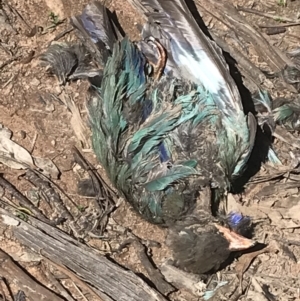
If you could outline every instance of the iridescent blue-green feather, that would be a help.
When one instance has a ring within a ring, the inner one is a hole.
[[[143,99],[145,92],[145,74],[138,75],[136,70],[140,70],[140,66],[144,66],[145,62],[142,55],[136,52],[136,48],[128,39],[124,39],[120,43],[116,43],[114,47],[112,56],[108,60],[105,67],[101,87],[93,87],[93,95],[88,104],[88,108],[93,135],[92,137],[94,149],[99,160],[110,174],[112,181],[115,181],[119,170],[122,166],[118,162],[123,141],[121,139],[128,126],[126,118],[123,114],[123,109],[126,101],[137,102]],[[132,78],[133,74],[135,75],[135,88],[129,83],[128,78]]]

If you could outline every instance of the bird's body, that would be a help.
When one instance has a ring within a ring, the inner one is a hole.
[[[101,89],[94,88],[95,97],[91,99],[88,105],[93,133],[93,144],[96,155],[107,171],[112,182],[126,198],[144,217],[153,222],[164,223],[171,217],[164,209],[177,204],[180,214],[184,208],[193,206],[202,188],[211,185],[215,188],[226,190],[230,184],[230,178],[240,157],[239,153],[233,158],[236,145],[242,141],[237,141],[234,130],[227,132],[222,123],[225,117],[216,106],[210,93],[202,86],[190,84],[171,78],[162,79],[157,83],[153,82],[144,72],[146,62],[141,52],[128,40],[123,40],[120,44],[115,46],[115,50],[105,69]],[[120,74],[115,74],[116,70],[120,70]],[[227,139],[231,135],[234,141]],[[105,148],[101,142],[106,141]],[[178,220],[179,215],[173,217]]]
[[[73,24],[86,35],[90,36],[105,66],[101,84],[95,84],[90,88],[91,96],[87,104],[92,135],[93,148],[98,159],[105,169],[112,183],[123,197],[148,221],[169,226],[170,245],[174,252],[175,261],[178,266],[192,272],[203,273],[219,266],[234,248],[239,249],[247,248],[254,243],[245,239],[238,248],[223,232],[212,223],[211,202],[229,190],[232,180],[241,174],[250,155],[254,142],[256,123],[253,116],[244,114],[240,96],[219,48],[202,33],[182,0],[171,1],[163,0],[160,1],[139,1],[143,7],[150,7],[156,12],[146,14],[151,21],[145,25],[144,34],[151,33],[164,48],[167,56],[166,65],[160,78],[154,78],[149,61],[149,46],[156,45],[153,39],[147,44],[145,40],[136,45],[127,38],[120,38],[102,6],[96,2],[87,7],[80,16],[73,18]],[[208,254],[212,254],[213,260],[204,266]],[[159,36],[154,36],[153,31],[159,32]]]
[[[208,59],[212,51],[216,51],[217,46],[207,39],[200,30],[196,30],[191,18],[194,45],[189,43],[189,49],[185,51],[189,30],[181,32],[180,27],[171,35],[169,27],[160,26],[161,35],[169,36],[168,41],[174,41],[174,45],[167,50],[167,66],[173,72],[167,72],[157,81],[153,80],[150,73],[146,70],[148,65],[145,54],[126,38],[116,45],[105,67],[102,85],[94,88],[95,97],[88,104],[93,135],[93,145],[98,158],[106,169],[112,182],[133,206],[147,219],[156,223],[165,223],[169,218],[167,208],[176,203],[180,214],[194,205],[201,189],[207,186],[224,191],[229,190],[231,180],[241,173],[247,161],[254,143],[256,124],[253,115],[245,116],[242,106],[240,96],[223,58],[214,53],[214,59]],[[183,5],[184,1],[160,1],[159,3],[178,3]],[[164,17],[171,23],[174,19],[165,13]],[[110,50],[112,45],[103,40]],[[188,50],[193,50],[194,55],[190,54]],[[84,15],[81,19],[89,19]],[[146,7],[145,0],[141,2]],[[196,37],[199,32],[200,38]]]

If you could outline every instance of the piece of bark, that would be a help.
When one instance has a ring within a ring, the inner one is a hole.
[[[167,295],[172,292],[176,290],[175,289],[172,285],[165,281],[165,280],[161,272],[152,265],[145,251],[145,247],[144,246],[138,239],[134,239],[133,243],[143,266],[144,266],[152,282],[156,287],[162,294]]]
[[[161,266],[160,268],[161,272],[168,281],[172,283],[178,288],[187,290],[193,294],[193,295],[201,297],[203,296],[206,290],[206,285],[202,280],[200,276],[200,275],[191,274],[183,271],[170,264],[169,262],[164,262]]]
[[[48,289],[37,282],[25,272],[22,268],[17,265],[9,255],[0,249],[0,275],[4,278],[10,283],[14,283],[19,289],[23,290],[26,296],[29,300],[36,301],[64,301],[64,299],[58,296]]]
[[[59,292],[60,295],[68,301],[75,301],[75,300],[62,284],[58,281],[47,267],[44,263],[43,265],[42,272],[43,272],[46,278],[47,279],[52,283]]]
[[[1,219],[0,224],[6,221],[11,221],[9,223],[15,238],[23,245],[35,251],[56,264],[64,267],[76,274],[78,278],[85,281],[98,296],[104,301],[120,300],[121,301],[125,300],[138,301],[142,300],[153,301],[167,301],[159,292],[152,288],[134,273],[119,266],[100,254],[95,250],[84,245],[74,239],[62,231],[38,220],[32,217],[29,217],[30,224],[17,218],[11,213],[4,209],[0,208],[0,215]],[[11,223],[12,218],[19,223]]]

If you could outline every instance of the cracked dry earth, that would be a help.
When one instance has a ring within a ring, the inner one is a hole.
[[[90,149],[89,132],[85,122],[86,114],[84,103],[86,98],[88,85],[82,81],[69,83],[64,88],[39,65],[39,56],[59,34],[70,27],[67,18],[81,11],[87,1],[75,0],[40,0],[18,1],[0,1],[0,91],[0,123],[12,132],[12,140],[26,149],[32,156],[51,159],[61,172],[60,178],[54,181],[72,200],[78,208],[89,207],[91,200],[80,196],[77,191],[77,183],[82,175],[79,167],[74,163],[73,146],[77,146],[93,165],[98,166],[95,157]],[[262,166],[258,176],[265,177],[271,175],[269,181],[259,182],[258,178],[248,185],[238,201],[236,197],[229,196],[229,206],[253,217],[255,225],[254,238],[263,243],[272,243],[267,252],[258,252],[257,257],[250,254],[243,255],[238,261],[234,260],[219,273],[218,277],[231,280],[243,277],[242,284],[245,294],[234,300],[300,300],[300,283],[299,279],[300,265],[300,223],[299,186],[295,185],[300,179],[299,172],[287,172],[298,157],[299,148],[279,141],[275,140],[275,149],[284,165],[278,169],[267,164]],[[169,257],[169,252],[164,245],[165,231],[146,222],[136,215],[126,203],[121,202],[119,207],[111,215],[117,225],[130,229],[138,237],[160,243],[161,247],[152,247],[151,254],[154,263],[158,266]],[[53,285],[43,271],[43,267],[40,263],[41,257],[18,243],[7,230],[1,228],[0,247],[42,284],[53,289]],[[241,1],[228,0],[242,7],[253,7],[262,12],[292,19],[298,18],[300,11],[300,0],[283,3],[277,0],[261,1]],[[142,20],[125,0],[112,0],[106,3],[111,10],[115,10],[121,24],[132,39],[138,38],[137,24],[142,24]],[[284,33],[268,36],[271,43],[285,52],[297,48],[300,43],[300,26],[288,27]],[[133,245],[130,245],[119,254],[115,255],[114,259],[136,273],[148,276]],[[25,170],[11,169],[0,163],[0,173],[24,194],[32,194],[32,187],[23,176]],[[87,244],[106,253],[117,247],[127,236],[123,233],[108,241],[96,237],[88,239]],[[262,85],[275,97],[280,96],[294,98],[298,96],[273,80],[266,80]],[[71,97],[77,107],[83,120],[84,139],[78,140],[78,121],[62,102]],[[205,12],[200,11],[206,24],[216,34],[227,30],[225,26]],[[269,71],[266,63],[262,61],[250,44],[245,46],[247,55],[254,64],[263,70]],[[253,14],[241,13],[250,24],[276,24],[277,21]],[[183,289],[168,296],[172,300],[200,300]],[[64,279],[60,282],[70,291],[75,300],[84,300],[84,296],[73,288],[71,279]],[[287,139],[296,143],[298,139],[298,133],[292,133],[282,130],[282,135],[286,135]],[[226,292],[232,288],[229,284],[215,300],[226,300]],[[72,32],[64,35],[59,41],[69,41],[75,38]],[[14,295],[18,289],[14,283],[9,283]],[[237,43],[230,36],[226,43]],[[275,177],[276,172],[281,176]],[[97,172],[101,173],[100,166]],[[287,186],[292,181],[293,185]]]

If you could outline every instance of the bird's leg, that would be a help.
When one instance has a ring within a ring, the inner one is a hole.
[[[159,80],[165,67],[167,56],[166,57],[166,52],[164,48],[155,38],[150,36],[148,39],[148,41],[152,42],[155,46],[158,52],[159,56],[158,61],[155,65],[155,63],[149,61],[149,63],[153,68],[153,74],[154,80]]]
[[[215,224],[216,228],[221,232],[229,243],[229,250],[232,251],[238,251],[245,250],[255,245],[256,243],[255,241],[248,239],[234,232],[229,229],[219,225]]]

